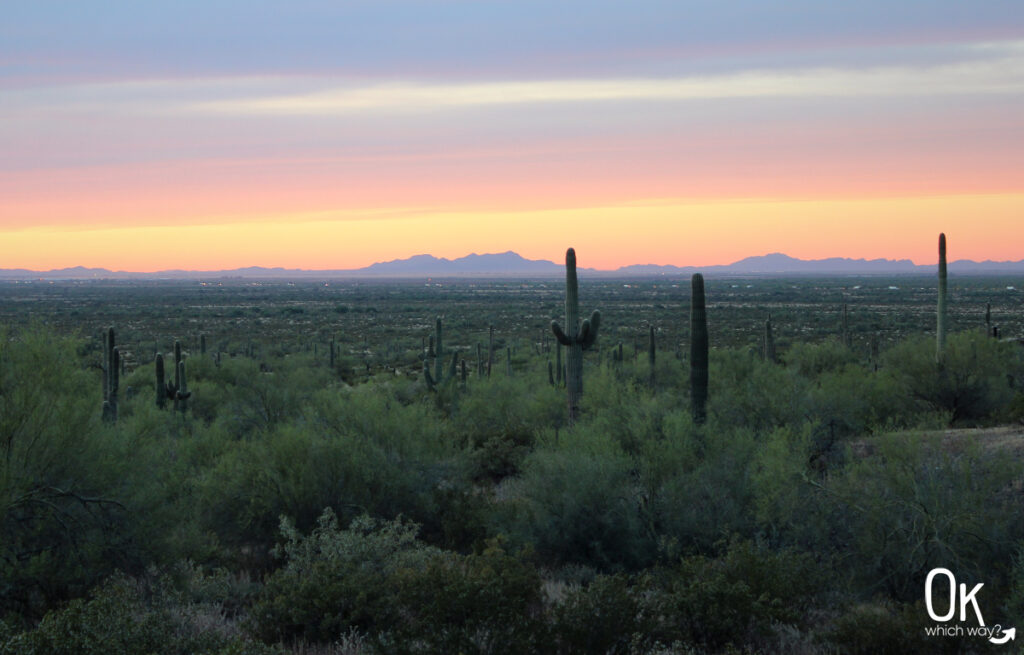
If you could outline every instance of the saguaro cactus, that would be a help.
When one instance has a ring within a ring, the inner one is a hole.
[[[777,362],[771,317],[770,313],[766,320],[765,325],[763,349],[763,360],[773,363]]]
[[[649,366],[649,382],[652,387],[655,385],[656,379],[655,369],[656,365],[656,351],[655,330],[652,324],[649,327],[649,348],[648,352]]]
[[[567,348],[566,363],[566,381],[568,401],[568,421],[571,426],[579,417],[579,403],[583,391],[582,364],[582,352],[592,346],[596,340],[600,324],[600,312],[595,310],[589,320],[579,321],[578,296],[578,284],[576,270],[576,256],[573,248],[569,248],[566,253],[566,285],[565,318],[567,334],[556,321],[552,321],[551,328],[559,343]]]
[[[191,394],[188,390],[187,385],[185,371],[185,361],[179,361],[177,365],[177,377],[180,381],[176,395],[176,409],[179,409],[183,414],[187,409],[187,401]]]
[[[694,422],[702,425],[706,419],[706,405],[708,394],[708,356],[709,349],[704,282],[702,274],[698,273],[692,276],[692,287],[690,324],[691,332],[691,345],[690,372],[692,409]]]
[[[489,327],[489,344],[486,376],[490,377],[493,365],[494,347],[494,327],[492,323]]]
[[[424,359],[424,377],[429,389],[433,390],[438,385],[442,385],[455,378],[458,364],[458,352],[453,352],[451,363],[446,376],[444,372],[443,351],[443,343],[442,338],[443,332],[442,319],[437,316],[435,326],[435,336],[433,340],[435,345],[435,374],[431,375],[428,359]]]
[[[169,396],[174,400],[173,407],[176,411],[179,409],[179,399],[178,394],[182,388],[181,373],[184,371],[180,365],[182,361],[181,346],[179,341],[175,340],[174,345],[174,356],[175,360],[174,369],[174,374],[173,393],[169,392]]]
[[[852,346],[852,341],[849,329],[848,311],[848,307],[845,302],[842,307],[841,320],[841,336],[843,345],[848,348]]]
[[[156,404],[158,408],[165,408],[168,395],[165,379],[165,370],[163,354],[157,353],[155,357],[156,393]]]
[[[103,370],[103,392],[102,419],[109,422],[116,422],[118,415],[118,403],[119,375],[121,364],[119,351],[115,344],[115,330],[111,326],[104,334],[104,349],[102,366]]]
[[[440,381],[443,373],[443,340],[442,342],[443,328],[441,317],[437,317],[435,324],[435,380]]]
[[[946,251],[946,238],[944,233],[940,233],[939,238],[938,287],[937,312],[936,360],[941,364],[945,348],[947,324],[947,274]]]

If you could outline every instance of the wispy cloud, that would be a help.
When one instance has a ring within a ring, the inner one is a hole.
[[[330,86],[312,91],[256,94],[252,96],[194,102],[185,107],[192,111],[207,113],[271,115],[330,115],[376,111],[413,112],[502,105],[623,101],[673,101],[738,98],[881,97],[1000,94],[1024,93],[1024,42],[1011,42],[964,49],[970,56],[961,61],[929,66],[894,66],[867,68],[808,68],[785,70],[753,70],[722,74],[664,78],[573,79],[451,83],[398,83]]]
[[[413,81],[347,80],[325,76],[250,76],[144,80],[4,89],[0,107],[9,117],[35,120],[39,117],[77,113],[93,114],[247,116],[317,116],[393,114],[400,115],[472,108],[580,103],[635,102],[671,102],[712,99],[909,97],[923,96],[1003,95],[1024,93],[1024,41],[947,45],[941,61],[907,63],[914,60],[914,48],[903,54],[907,59],[889,64],[820,65],[738,69],[727,72],[665,76],[636,76],[433,82]],[[934,48],[923,49],[933,55]]]

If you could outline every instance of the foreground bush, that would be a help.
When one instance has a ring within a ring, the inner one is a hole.
[[[398,573],[403,570],[423,571],[440,552],[416,540],[417,526],[401,521],[384,522],[364,517],[356,518],[347,529],[341,529],[333,512],[328,509],[321,516],[315,529],[307,536],[302,536],[288,520],[282,520],[281,530],[286,541],[276,552],[287,560],[283,567],[270,576],[252,612],[255,631],[267,641],[291,640],[301,638],[312,641],[330,641],[339,638],[353,628],[373,635],[387,629],[398,621]]]
[[[136,655],[143,653],[150,655],[271,655],[279,651],[248,639],[223,619],[223,607],[209,603],[195,603],[173,589],[168,579],[161,580],[150,589],[124,576],[115,576],[93,592],[90,600],[76,599],[62,610],[49,612],[35,629],[0,641],[0,655]]]
[[[286,542],[279,551],[288,562],[269,578],[252,612],[253,627],[266,641],[334,641],[356,629],[385,653],[535,653],[543,635],[541,579],[534,567],[505,552],[496,541],[480,554],[462,556],[425,545],[416,538],[417,525],[401,521],[379,521],[364,517],[356,518],[348,528],[341,529],[332,511],[326,510],[310,536],[301,536],[287,520],[281,523]]]
[[[85,594],[90,587],[128,560],[126,525],[129,514],[118,484],[126,469],[118,433],[107,434],[100,424],[100,385],[77,364],[76,341],[56,338],[44,330],[27,330],[13,337],[0,327],[0,617],[11,611],[35,618],[59,602]]]

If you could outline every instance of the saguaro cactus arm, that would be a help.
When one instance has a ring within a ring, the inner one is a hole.
[[[601,318],[599,310],[595,310],[591,315],[590,319],[583,321],[580,331],[581,345],[585,351],[594,345],[597,339]]]
[[[165,370],[163,354],[157,353],[155,357],[156,394],[156,404],[158,408],[164,408],[166,405],[167,395],[167,391],[165,383]]]
[[[551,321],[551,328],[554,335],[560,344],[564,346],[570,346],[572,343],[571,339],[567,336],[560,326],[557,321]]]

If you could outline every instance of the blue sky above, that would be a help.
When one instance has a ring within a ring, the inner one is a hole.
[[[879,48],[1012,38],[1024,33],[1024,9],[1019,1],[787,2],[499,2],[187,2],[32,2],[7,3],[0,27],[0,73],[6,78],[40,82],[50,78],[123,79],[142,75],[189,76],[309,73],[396,77],[495,77],[636,74],[672,75],[701,69],[744,68],[758,65],[763,57],[777,64],[786,60],[803,61],[808,50],[835,63],[858,58],[849,48]]]

